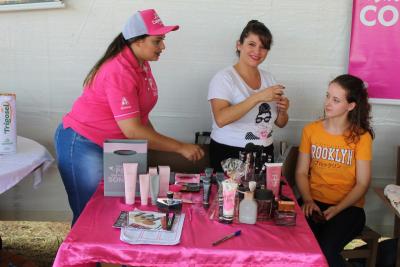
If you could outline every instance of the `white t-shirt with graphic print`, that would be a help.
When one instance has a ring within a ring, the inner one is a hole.
[[[275,121],[277,117],[277,111],[276,102],[267,102],[258,104],[244,116],[238,120],[223,127],[219,128],[213,116],[213,122],[211,136],[212,139],[219,143],[231,146],[241,147],[245,147],[247,143],[253,143],[256,145],[268,146],[273,143],[273,139],[272,134]],[[261,91],[277,83],[269,72],[259,69],[261,76],[261,84],[260,88],[255,90],[250,88],[239,75],[232,65],[218,72],[210,82],[208,94],[208,100],[217,99],[225,100],[233,105],[241,102],[251,95]]]

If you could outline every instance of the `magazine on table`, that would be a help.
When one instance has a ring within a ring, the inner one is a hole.
[[[163,218],[167,215],[164,213],[149,211],[143,211],[136,209],[133,211],[128,212],[127,220],[127,224],[126,227],[131,228],[143,229],[150,230],[162,230],[162,225],[161,221],[166,219]]]
[[[133,211],[128,212],[127,224],[121,228],[120,240],[130,244],[145,244],[168,245],[174,245],[179,243],[183,227],[184,219],[185,215],[183,214],[175,215],[170,230],[164,230],[162,221],[169,221],[165,219],[166,214],[164,213],[148,211],[143,211],[136,209]]]

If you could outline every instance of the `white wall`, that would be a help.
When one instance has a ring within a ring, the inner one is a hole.
[[[37,140],[53,152],[53,133],[63,114],[68,112],[73,102],[82,91],[82,81],[89,70],[102,54],[115,35],[119,33],[125,21],[136,9],[155,8],[165,24],[179,24],[181,29],[168,35],[166,39],[167,48],[158,62],[151,63],[159,88],[159,102],[150,116],[156,128],[165,134],[187,141],[193,141],[195,131],[210,129],[210,112],[206,98],[208,83],[213,74],[220,69],[235,62],[235,42],[245,24],[251,19],[262,20],[270,29],[275,37],[272,49],[263,67],[271,71],[279,82],[286,86],[286,93],[291,101],[289,126],[275,131],[276,140],[287,140],[291,143],[298,143],[302,126],[306,123],[315,119],[321,114],[322,102],[328,82],[337,75],[346,72],[348,57],[352,1],[346,0],[309,0],[305,1],[291,0],[205,0],[201,1],[187,0],[148,0],[144,1],[118,0],[66,0],[66,9],[10,12],[0,12],[0,91],[17,93],[17,106],[18,134]],[[55,167],[46,174],[42,187],[34,192],[29,181],[0,196],[0,211],[16,210],[56,212],[68,210],[65,193]],[[374,184],[385,184],[393,180],[395,173],[395,148],[398,143],[400,107],[373,105],[374,124],[377,136],[375,140],[373,168]],[[393,221],[377,198],[369,193],[367,209],[368,220],[371,225],[390,225]]]

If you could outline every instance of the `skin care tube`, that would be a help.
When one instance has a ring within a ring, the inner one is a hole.
[[[149,174],[141,174],[139,175],[140,189],[141,205],[148,205],[149,190],[150,182],[149,178]]]
[[[152,201],[152,205],[156,205],[158,196],[159,194],[159,187],[160,183],[159,176],[158,174],[156,175],[150,175],[150,192]]]
[[[208,176],[208,175],[203,178],[203,207],[207,209],[208,208],[209,208],[210,189],[211,185],[211,176]]]
[[[231,179],[227,179],[222,182],[223,192],[223,217],[226,222],[233,222],[235,203],[235,196],[238,185],[236,182],[231,181]]]
[[[159,195],[160,197],[164,197],[168,194],[167,193],[169,190],[170,171],[170,167],[168,166],[160,166],[158,167],[159,171],[160,180]]]
[[[149,169],[148,173],[150,177],[153,175],[158,175],[157,167],[149,167]]]
[[[137,173],[138,163],[123,163],[124,178],[125,190],[125,203],[131,205],[135,203],[135,195],[136,187]]]
[[[273,193],[276,200],[279,196],[279,191],[281,175],[281,170],[283,163],[266,163],[266,181],[267,189],[271,190]]]

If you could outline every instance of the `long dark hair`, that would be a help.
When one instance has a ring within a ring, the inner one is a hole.
[[[133,43],[142,39],[146,38],[148,35],[142,35],[126,40],[124,38],[122,34],[123,33],[119,33],[115,38],[108,47],[105,53],[96,63],[89,72],[84,80],[83,85],[85,86],[90,85],[103,63],[119,54],[126,46],[128,46]]]
[[[245,27],[242,32],[239,39],[240,44],[243,44],[244,40],[248,37],[250,33],[252,33],[258,36],[265,49],[270,50],[272,43],[272,35],[270,31],[263,23],[258,21],[259,20],[250,20]],[[238,56],[240,55],[240,51],[238,49],[236,52]]]
[[[348,103],[356,103],[355,108],[348,113],[348,121],[350,122],[350,126],[347,134],[345,134],[345,139],[348,144],[354,143],[355,144],[360,140],[360,136],[367,132],[374,138],[374,132],[371,125],[371,106],[368,101],[368,95],[365,84],[361,79],[355,76],[349,74],[345,74],[337,77],[330,82],[330,84],[335,83],[342,87],[346,92],[346,99]]]

